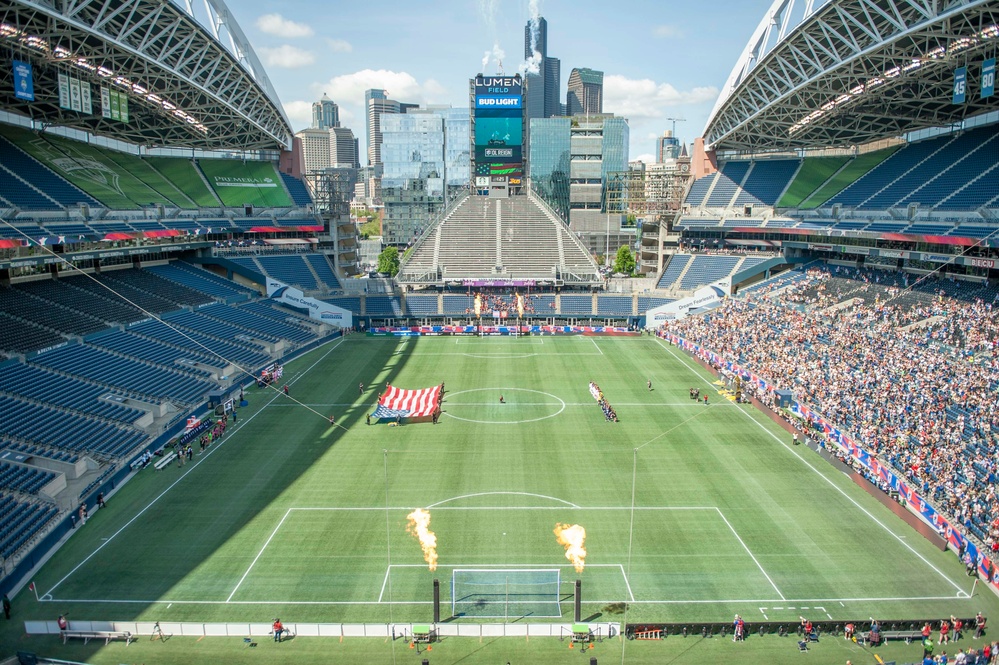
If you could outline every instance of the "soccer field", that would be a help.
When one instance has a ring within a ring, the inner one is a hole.
[[[815,619],[946,617],[997,608],[993,595],[980,589],[971,599],[971,582],[953,554],[942,553],[815,452],[790,445],[790,436],[752,406],[735,404],[719,395],[711,377],[678,350],[654,338],[577,337],[491,338],[366,338],[354,335],[322,347],[286,366],[291,399],[271,390],[248,389],[248,406],[225,439],[185,466],[143,471],[89,520],[43,568],[35,580],[43,602],[20,601],[23,611],[47,620],[67,610],[82,618],[163,621],[270,621],[384,623],[430,620],[432,579],[441,580],[442,614],[449,616],[453,570],[499,571],[494,595],[501,600],[479,616],[462,617],[458,621],[572,620],[572,582],[582,580],[583,616],[608,621],[728,621],[737,612],[749,621],[796,622],[800,614]],[[365,425],[385,382],[414,389],[445,382],[447,390],[441,424]],[[560,584],[556,600],[510,607],[508,583],[522,569],[557,570]],[[430,571],[405,519],[416,507],[428,510],[437,539],[438,569]],[[585,527],[585,569],[577,574],[552,530],[560,523]],[[608,423],[587,388],[591,380],[599,385],[621,421]],[[688,399],[690,386],[710,395],[709,406]],[[627,603],[627,614],[611,614],[616,603]]]

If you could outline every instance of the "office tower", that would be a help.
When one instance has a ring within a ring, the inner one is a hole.
[[[319,129],[329,129],[340,126],[339,113],[338,106],[324,93],[322,99],[312,104],[312,128]]]
[[[567,115],[585,115],[602,114],[602,100],[603,72],[587,68],[574,68],[569,76],[566,106]]]

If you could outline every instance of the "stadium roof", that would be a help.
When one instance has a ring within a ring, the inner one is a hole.
[[[999,27],[999,0],[775,0],[752,36],[723,89],[704,130],[705,143],[717,150],[769,150],[856,145],[929,127],[946,126],[999,107],[999,97],[981,98],[979,81],[983,59],[995,57]],[[967,102],[953,104],[955,69],[967,66]]]
[[[0,106],[40,122],[76,128],[142,145],[212,149],[290,149],[292,129],[275,92],[253,50],[223,0],[0,0],[0,42],[6,47],[0,59]],[[88,113],[60,108],[59,74],[90,83],[94,111]],[[128,123],[103,116],[100,90],[102,86],[128,96]],[[28,61],[32,67],[34,102],[15,98],[12,60]]]

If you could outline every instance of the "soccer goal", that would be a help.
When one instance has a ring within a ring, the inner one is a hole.
[[[452,573],[452,615],[456,617],[503,618],[534,617],[561,618],[560,597],[560,571],[556,569],[455,569]]]

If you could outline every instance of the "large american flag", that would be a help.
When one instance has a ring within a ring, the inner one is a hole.
[[[414,390],[401,389],[391,385],[380,398],[378,406],[372,416],[381,419],[390,419],[398,417],[423,417],[430,416],[437,407],[441,386],[440,385],[429,388]]]

